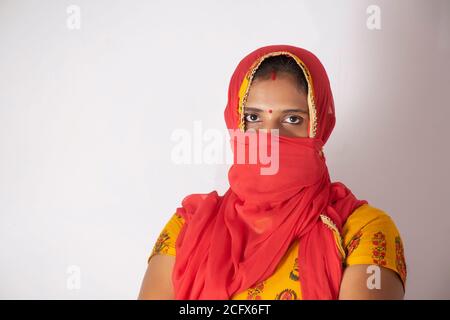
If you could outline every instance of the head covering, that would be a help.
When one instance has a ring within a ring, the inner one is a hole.
[[[215,191],[205,194],[192,194],[184,198],[176,212],[186,220],[176,242],[176,259],[172,275],[175,294],[175,299],[211,299],[228,300],[235,294],[247,289],[270,277],[294,240],[299,240],[298,267],[303,299],[337,299],[343,271],[343,261],[345,253],[338,244],[332,230],[340,232],[348,216],[357,208],[368,202],[356,198],[342,182],[331,183],[323,148],[335,125],[334,103],[328,77],[322,64],[314,54],[301,48],[285,45],[272,45],[260,48],[250,53],[239,63],[230,80],[227,105],[224,114],[226,123],[231,135],[230,140],[234,153],[234,161],[229,170],[228,177],[230,187],[222,197]],[[287,137],[269,133],[265,138],[254,133],[244,132],[245,126],[243,113],[248,92],[254,74],[261,62],[268,57],[281,54],[289,56],[296,60],[303,71],[308,84],[308,101],[310,120],[308,130],[309,137]],[[265,148],[277,148],[279,157],[275,174],[261,174],[267,166],[261,161],[250,163],[237,161],[237,150],[244,150],[247,157],[254,146],[250,137],[254,137],[258,150]]]

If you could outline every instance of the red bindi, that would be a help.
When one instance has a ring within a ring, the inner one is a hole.
[[[268,109],[268,112],[271,113],[272,113],[272,109]]]

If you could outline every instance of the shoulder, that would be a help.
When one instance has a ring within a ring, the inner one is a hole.
[[[379,231],[389,231],[393,229],[398,232],[396,225],[390,216],[384,211],[378,208],[368,204],[364,204],[356,209],[347,219],[344,225],[342,230],[342,234],[344,238],[344,242],[351,239],[351,237],[363,229],[367,230],[368,229],[374,228],[383,229]]]
[[[404,285],[406,280],[406,266],[403,243],[400,233],[395,223],[389,214],[382,210],[368,204],[366,204],[356,209],[349,217],[342,228],[342,238],[346,254],[346,265],[365,264],[374,264],[391,269],[399,275]]]
[[[151,257],[157,254],[165,255],[169,255],[176,256],[176,251],[175,246],[176,240],[185,222],[184,218],[176,212],[171,215],[171,216],[160,233],[154,244],[152,251],[148,260],[149,261]]]
[[[205,207],[212,208],[219,202],[222,197],[218,195],[217,191],[214,190],[208,193],[197,193],[188,195],[183,198],[181,205],[170,217],[156,240],[148,261],[149,261],[151,257],[157,254],[162,255],[167,255],[176,256],[176,241],[183,227],[187,223],[189,223],[200,207]]]

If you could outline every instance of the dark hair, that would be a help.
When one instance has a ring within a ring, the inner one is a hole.
[[[308,85],[303,71],[296,61],[291,57],[282,53],[281,55],[271,56],[264,59],[255,72],[253,78],[254,80],[259,79],[264,80],[270,78],[273,72],[280,73],[286,73],[294,76],[300,89],[307,94],[308,92]]]

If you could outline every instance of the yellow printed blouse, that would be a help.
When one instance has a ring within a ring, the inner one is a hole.
[[[402,240],[394,222],[385,212],[368,204],[366,204],[356,209],[348,218],[343,227],[341,235],[335,233],[335,239],[341,239],[346,256],[345,261],[346,266],[358,264],[376,264],[390,269],[396,272],[405,286],[407,273]],[[231,300],[294,300],[301,299],[301,286],[299,282],[297,260],[299,243],[296,239],[291,245],[271,276],[254,286],[232,296]],[[167,223],[159,236],[147,261],[154,255],[159,254],[176,256],[175,242],[184,222],[183,218],[175,213]]]

